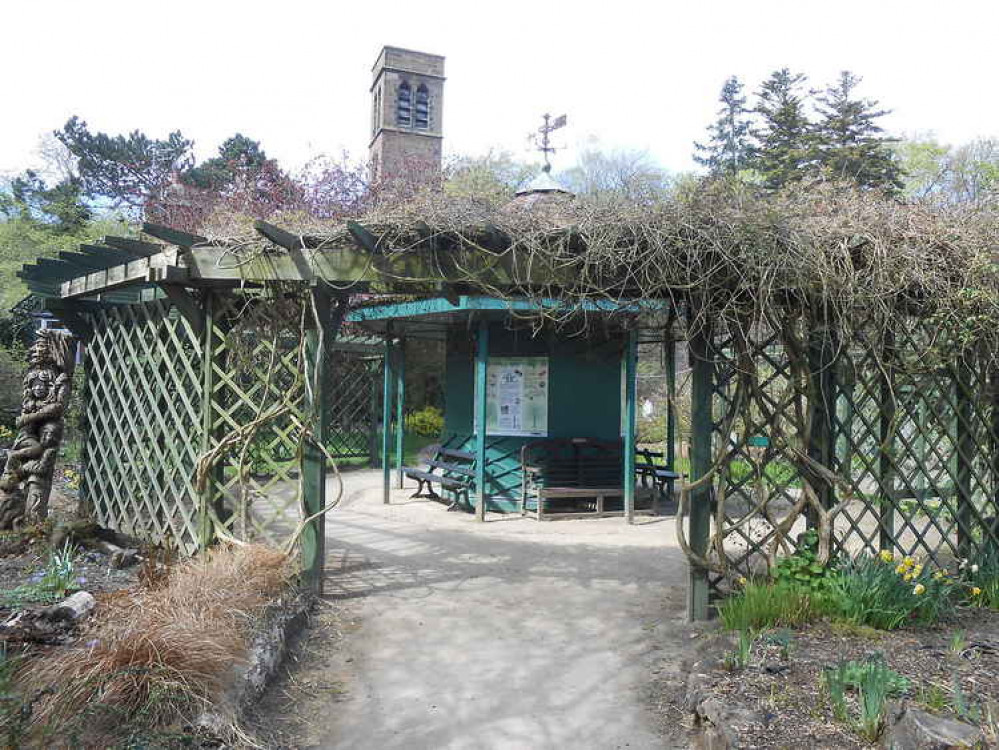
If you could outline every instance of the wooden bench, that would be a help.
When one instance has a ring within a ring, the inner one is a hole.
[[[417,490],[411,497],[424,497],[443,501],[442,497],[434,491],[433,485],[439,484],[443,490],[452,493],[453,497],[447,510],[456,510],[463,496],[466,506],[470,507],[469,491],[474,484],[475,470],[475,455],[469,452],[442,447],[437,449],[425,470],[413,467],[403,467],[403,475],[419,482]],[[423,494],[426,486],[427,492]]]
[[[529,514],[528,504],[531,499],[535,504],[534,514],[538,520],[555,517],[564,518],[586,516],[602,516],[608,513],[605,502],[609,498],[623,498],[623,452],[621,443],[584,438],[535,440],[524,445],[521,450],[522,484],[521,515]],[[569,504],[576,507],[578,502],[564,503],[558,502],[588,500],[591,507],[582,512],[576,511],[552,513],[552,506]]]
[[[642,487],[653,488],[661,502],[670,502],[673,497],[675,481],[684,476],[668,468],[665,464],[665,453],[639,448],[636,452],[636,478]]]

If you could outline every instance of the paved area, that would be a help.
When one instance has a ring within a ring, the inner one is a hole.
[[[672,747],[649,703],[653,670],[682,646],[685,561],[675,544],[673,518],[641,519],[632,527],[619,518],[543,522],[497,513],[480,525],[471,514],[447,512],[441,504],[407,497],[413,490],[394,491],[392,505],[382,505],[380,471],[345,474],[345,499],[327,521],[328,564],[327,601],[346,626],[325,668],[337,681],[336,699],[309,722],[309,748],[367,750],[494,750],[653,748]]]

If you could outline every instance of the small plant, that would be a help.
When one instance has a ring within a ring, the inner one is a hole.
[[[3,593],[1,599],[6,606],[19,607],[29,603],[53,602],[63,598],[76,582],[74,560],[76,552],[75,548],[68,540],[61,549],[51,551],[44,569],[33,574],[30,583],[21,585]]]
[[[952,703],[954,711],[960,718],[976,724],[980,721],[981,715],[981,710],[979,706],[969,702],[964,693],[958,676],[954,674],[953,679]]]
[[[812,528],[798,536],[798,544],[795,552],[780,559],[777,564],[775,579],[778,583],[792,584],[806,589],[814,594],[823,595],[828,593],[835,577],[836,561],[832,560],[827,564],[823,564],[818,561],[818,532]]]
[[[751,658],[752,646],[756,639],[754,634],[750,630],[746,629],[740,631],[736,649],[726,657],[727,666],[731,669],[743,669],[747,667]]]
[[[880,733],[883,722],[886,701],[890,696],[903,694],[909,690],[910,681],[887,666],[881,654],[875,654],[864,662],[851,661],[841,662],[835,667],[826,668],[824,676],[834,715],[840,720],[852,723],[870,741],[875,741]],[[859,715],[851,720],[845,696],[848,689],[856,690],[858,697]]]
[[[932,711],[944,711],[949,705],[948,695],[947,691],[937,684],[932,684],[927,687],[922,687],[918,693],[917,701]]]
[[[746,582],[741,591],[731,596],[719,606],[719,615],[725,628],[731,630],[762,629],[794,626],[817,619],[824,614],[821,603],[813,599],[807,590],[785,583],[761,584]]]
[[[766,643],[779,647],[781,658],[785,660],[789,660],[792,645],[794,640],[791,631],[785,628],[781,628],[767,635],[765,639]]]
[[[0,424],[0,446],[9,446],[13,441],[15,434],[11,428],[5,425]]]
[[[406,431],[425,437],[437,437],[442,433],[444,426],[443,412],[437,407],[427,405],[422,409],[413,412],[406,416],[404,421]]]
[[[949,652],[954,655],[959,656],[966,650],[968,643],[964,631],[958,630],[952,634],[949,646]]]

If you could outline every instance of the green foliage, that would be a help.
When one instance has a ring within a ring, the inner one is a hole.
[[[219,155],[189,169],[181,175],[181,182],[205,190],[220,190],[234,183],[239,176],[248,172],[261,169],[268,159],[259,142],[238,133],[222,143],[218,150]]]
[[[442,433],[444,426],[443,412],[439,408],[432,406],[426,406],[419,410],[411,413],[405,417],[405,431],[424,437],[438,437]]]
[[[724,84],[719,98],[720,104],[716,121],[708,127],[709,141],[705,144],[695,142],[694,162],[707,167],[711,175],[736,175],[746,167],[752,149],[750,113],[746,106],[746,99],[743,93],[743,85],[736,76],[731,76]]]
[[[806,111],[807,94],[804,90],[807,79],[804,74],[792,73],[787,67],[773,72],[761,86],[757,94],[757,103],[755,111],[762,125],[754,131],[755,144],[749,166],[757,172],[767,188],[774,189],[805,178],[814,156],[814,143],[811,124]]]
[[[638,419],[636,425],[636,439],[638,444],[645,445],[664,442],[666,438],[666,426],[664,418],[650,418],[646,419]]]
[[[726,662],[730,669],[743,669],[748,666],[751,655],[753,645],[756,639],[755,633],[748,629],[739,630],[739,635],[736,649],[726,657]]]
[[[905,694],[909,689],[910,681],[887,666],[881,654],[875,654],[864,662],[848,661],[840,662],[836,667],[827,667],[824,671],[824,678],[834,715],[840,720],[855,724],[861,733],[872,742],[878,738],[883,722],[886,702],[889,696]],[[845,693],[850,689],[858,691],[859,715],[855,718],[850,716]]]
[[[862,188],[881,188],[891,195],[900,192],[903,186],[900,167],[889,147],[890,141],[882,135],[883,130],[876,122],[889,111],[878,109],[877,101],[855,97],[855,90],[862,80],[848,71],[842,71],[838,80],[817,97],[820,119],[815,128],[817,158],[822,170],[833,179],[850,181]]]
[[[513,198],[515,191],[525,186],[538,172],[537,166],[518,162],[510,153],[503,151],[497,152],[489,151],[485,155],[477,157],[460,157],[452,160],[446,165],[443,189],[447,196],[460,199],[474,199],[494,205],[502,205]]]
[[[953,608],[952,583],[944,575],[932,574],[910,556],[897,560],[887,552],[877,557],[861,556],[843,564],[832,585],[831,590],[838,616],[854,623],[891,631],[910,623],[927,624],[935,622]]]
[[[20,585],[8,591],[0,593],[0,602],[9,607],[20,607],[30,603],[43,603],[59,601],[77,584],[74,558],[77,550],[68,541],[61,549],[51,551],[45,567],[33,575],[29,583]]]
[[[74,115],[54,135],[76,158],[81,184],[87,195],[95,198],[100,197],[119,205],[141,210],[151,198],[159,197],[171,183],[174,175],[191,168],[193,142],[184,138],[179,131],[172,132],[164,139],[152,139],[137,129],[126,135],[113,136],[100,132],[92,133],[85,121]]]
[[[814,595],[829,595],[835,576],[835,559],[824,565],[818,561],[818,531],[810,529],[799,536],[796,551],[778,560],[774,579],[779,583],[798,586],[805,589]]]
[[[785,583],[762,583],[746,582],[741,591],[731,596],[719,605],[719,615],[724,627],[729,630],[765,629],[781,626],[795,626],[820,618],[824,613],[824,603],[810,595],[807,589]]]

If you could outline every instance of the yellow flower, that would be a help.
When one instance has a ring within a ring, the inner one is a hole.
[[[978,587],[973,587],[971,591],[973,597],[974,596],[979,596],[981,593],[981,589]]]
[[[916,576],[916,574],[909,572],[904,575],[903,578],[904,581],[907,582],[914,580]]]
[[[918,564],[913,568],[912,575],[917,578],[923,570],[923,564]]]
[[[937,570],[933,575],[933,579],[939,581],[946,577],[946,572],[941,570]]]
[[[894,553],[888,550],[881,550],[879,554],[881,559],[885,563],[890,563],[894,561]]]
[[[895,568],[895,572],[900,575],[903,575],[907,570],[907,565],[906,567],[904,563],[899,565]]]
[[[747,582],[747,578],[745,576],[741,576],[737,579],[737,583],[740,585],[745,586]]]
[[[923,594],[926,590],[924,584],[917,584],[913,589],[913,594],[918,595],[916,596]]]

